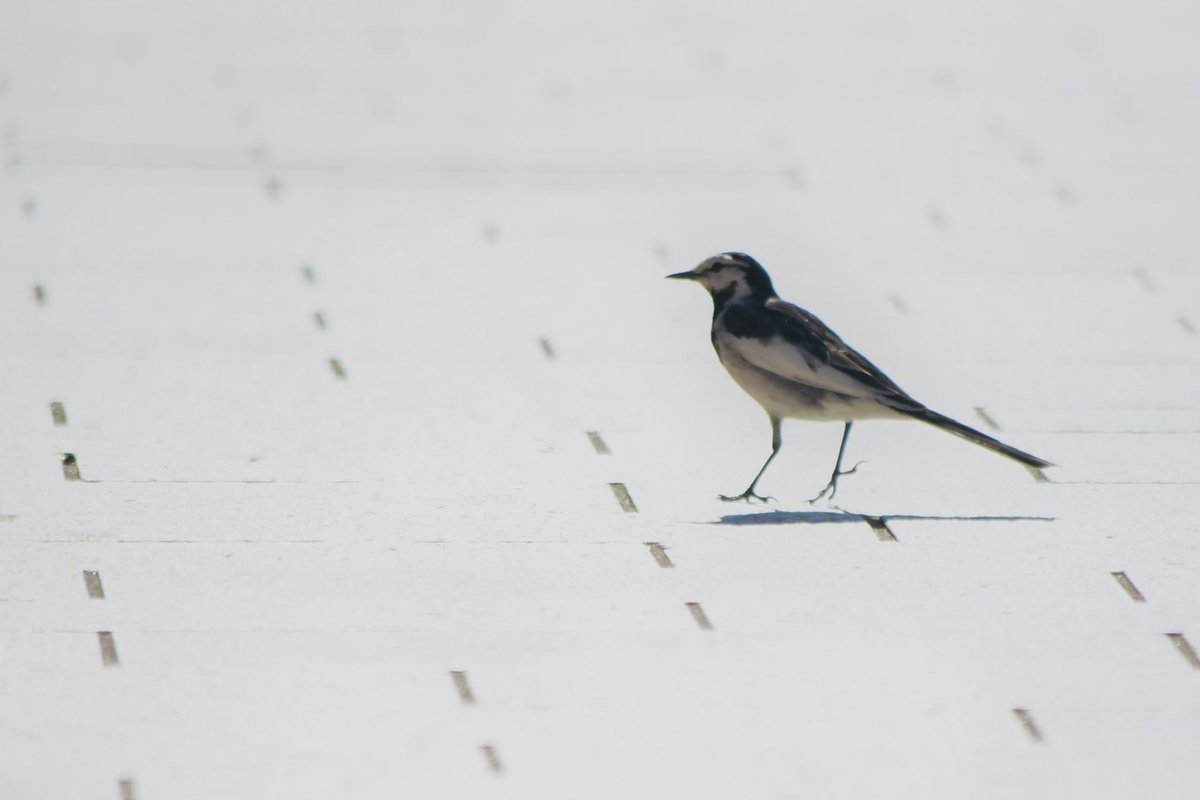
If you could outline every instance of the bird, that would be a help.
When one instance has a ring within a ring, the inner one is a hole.
[[[875,418],[916,419],[1038,470],[1054,464],[1009,445],[931,409],[914,399],[864,356],[847,344],[814,314],[779,298],[767,272],[759,262],[743,252],[724,252],[706,259],[690,270],[665,276],[699,283],[710,293],[713,303],[711,340],[719,360],[736,383],[766,411],[772,428],[772,451],[746,490],[738,495],[719,495],[723,501],[767,501],[773,499],[756,493],[757,484],[782,447],[782,420],[843,421],[844,427],[835,465],[829,482],[809,503],[828,497],[828,503],[835,499],[839,478],[856,472],[861,463],[842,471],[842,462],[853,421]]]

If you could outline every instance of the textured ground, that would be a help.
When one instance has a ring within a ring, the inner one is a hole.
[[[1200,775],[1200,524],[1200,354],[1198,17],[1192,3],[880,3],[549,3],[269,4],[0,3],[0,794],[0,798],[210,798],[1190,798]],[[842,485],[838,509],[805,506],[833,466],[839,428],[793,423],[760,489],[779,498],[771,508],[723,505],[715,495],[742,490],[769,450],[768,422],[719,369],[708,343],[709,301],[698,288],[660,279],[726,248],[756,254],[784,296],[813,310],[925,403],[1060,464],[1041,476],[919,424],[867,422],[855,428],[847,459],[869,461]]]

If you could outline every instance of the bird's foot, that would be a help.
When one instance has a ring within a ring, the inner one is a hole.
[[[823,498],[827,498],[830,503],[835,497],[837,490],[837,482],[840,477],[856,473],[858,469],[866,461],[860,461],[851,468],[847,470],[835,470],[828,484],[814,497],[806,501],[810,505],[814,504]]]
[[[831,502],[836,494],[837,487],[835,481],[831,480],[817,495],[807,500],[806,503],[810,505],[815,504],[827,495],[829,500]]]
[[[725,495],[718,495],[719,499],[726,502],[746,501],[752,505],[755,500],[764,503],[775,501],[774,497],[757,495],[752,489],[748,489],[741,494],[735,496]]]

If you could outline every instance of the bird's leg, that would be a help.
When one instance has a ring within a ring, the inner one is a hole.
[[[835,466],[829,482],[818,495],[807,501],[811,505],[827,495],[831,502],[837,492],[837,482],[839,477],[855,473],[863,461],[848,470],[841,470],[841,465],[853,421],[846,421],[844,431]]]
[[[772,451],[758,472],[748,488],[742,494],[734,496],[719,495],[720,499],[727,502],[745,500],[750,503],[756,500],[766,502],[774,499],[774,498],[757,495],[754,490],[757,483],[781,447],[781,420],[775,416],[770,417],[772,428]]]

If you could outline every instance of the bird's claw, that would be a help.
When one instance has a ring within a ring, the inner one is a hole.
[[[848,470],[838,472],[836,477],[839,477],[856,473],[859,467],[863,464],[867,463],[866,459],[858,462],[852,467]]]
[[[806,501],[810,506],[828,495],[828,500],[832,501],[836,495],[837,489],[837,482],[840,477],[856,473],[859,467],[867,461],[864,460],[857,463],[848,470],[843,470],[835,471],[827,485],[814,497]]]
[[[720,500],[727,502],[745,501],[751,504],[756,500],[763,503],[772,502],[775,498],[768,496],[761,496],[750,490],[748,490],[737,496],[721,495],[718,496]]]
[[[830,502],[835,497],[837,488],[835,483],[837,482],[831,481],[815,496],[806,501],[807,504],[812,505],[816,503],[828,494]]]

